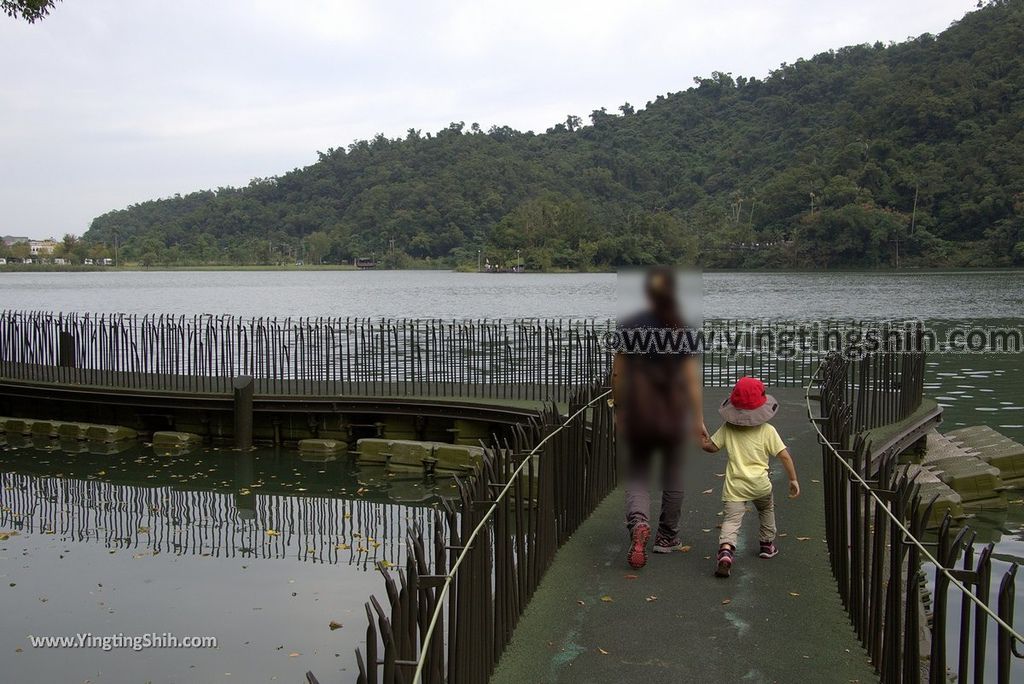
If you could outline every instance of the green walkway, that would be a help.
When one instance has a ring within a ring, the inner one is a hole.
[[[652,684],[690,682],[869,682],[877,680],[841,606],[829,568],[824,544],[820,449],[804,413],[801,390],[775,391],[783,406],[774,422],[794,456],[803,489],[801,499],[787,500],[785,475],[777,466],[773,472],[781,554],[770,561],[756,558],[756,513],[747,513],[732,578],[714,578],[712,557],[717,549],[721,479],[726,457],[695,451],[690,456],[681,536],[691,550],[662,556],[652,554],[647,567],[635,572],[626,563],[622,489],[615,491],[561,550],[525,613],[492,681],[501,684],[556,682]],[[717,401],[722,390],[711,390],[706,403],[707,421],[712,431],[718,426]]]

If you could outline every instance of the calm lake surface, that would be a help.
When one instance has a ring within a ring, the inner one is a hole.
[[[0,590],[5,593],[0,646],[5,652],[3,681],[179,682],[300,681],[308,668],[329,682],[354,679],[354,650],[365,637],[364,600],[384,587],[372,564],[378,560],[403,561],[405,524],[422,516],[450,485],[413,480],[397,481],[358,468],[346,458],[326,463],[305,463],[289,452],[259,452],[247,463],[234,454],[212,450],[167,458],[141,445],[117,454],[71,453],[57,445],[12,441],[0,446]],[[618,282],[614,274],[466,274],[440,271],[154,272],[0,273],[0,309],[142,313],[443,318],[614,317]],[[714,318],[815,320],[832,319],[919,319],[943,325],[963,323],[1005,327],[1024,327],[1024,280],[1018,272],[892,273],[716,273],[703,276],[703,315]],[[942,355],[931,356],[926,391],[945,406],[944,429],[983,423],[1024,442],[1024,396],[1021,355]],[[29,647],[26,635],[72,635],[78,632],[212,634],[221,641],[215,650],[64,651],[62,657]],[[981,540],[996,542],[995,582],[1010,559],[1024,559],[1024,506],[1016,502],[1007,513],[990,513],[973,520]],[[332,619],[345,626],[331,632]]]
[[[35,309],[86,312],[163,313],[227,313],[244,316],[328,316],[429,318],[608,317],[616,315],[616,274],[491,274],[430,271],[154,271],[144,272],[20,273],[0,272],[0,309]],[[1024,274],[1017,272],[928,272],[910,273],[713,273],[704,275],[704,313],[706,317],[750,319],[773,318],[813,320],[833,318],[959,320],[1014,318],[1024,315]]]

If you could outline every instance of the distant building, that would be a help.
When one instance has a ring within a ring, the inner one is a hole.
[[[11,246],[15,244],[22,243],[27,243],[31,241],[29,237],[9,236],[10,235],[0,238],[4,245]]]
[[[58,243],[53,240],[29,240],[30,252],[33,256],[52,254]]]

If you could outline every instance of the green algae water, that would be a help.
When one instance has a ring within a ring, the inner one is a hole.
[[[431,530],[433,505],[452,493],[450,481],[387,477],[382,468],[359,467],[345,455],[335,460],[302,460],[292,451],[239,452],[209,449],[174,455],[158,454],[138,443],[120,452],[81,450],[81,446],[19,440],[0,445],[0,586],[4,605],[0,642],[3,646],[3,681],[144,682],[297,682],[311,669],[325,681],[354,681],[354,649],[366,640],[363,601],[383,588],[377,564],[400,565],[405,559],[405,529],[415,522]],[[135,645],[51,648],[33,647],[30,637],[159,636],[216,638],[216,647],[132,649]]]

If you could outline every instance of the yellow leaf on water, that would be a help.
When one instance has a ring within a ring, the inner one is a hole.
[[[351,548],[349,544],[348,544],[340,543],[342,544],[337,544],[335,548],[339,550],[347,550]]]
[[[329,628],[333,631],[342,628],[343,626],[342,624],[337,622],[333,620],[332,619],[329,623]]]
[[[378,562],[380,566],[386,569],[393,567],[392,563],[386,560],[382,560]]]
[[[269,536],[278,536],[281,534],[277,531],[272,529],[267,529],[265,533]]]

